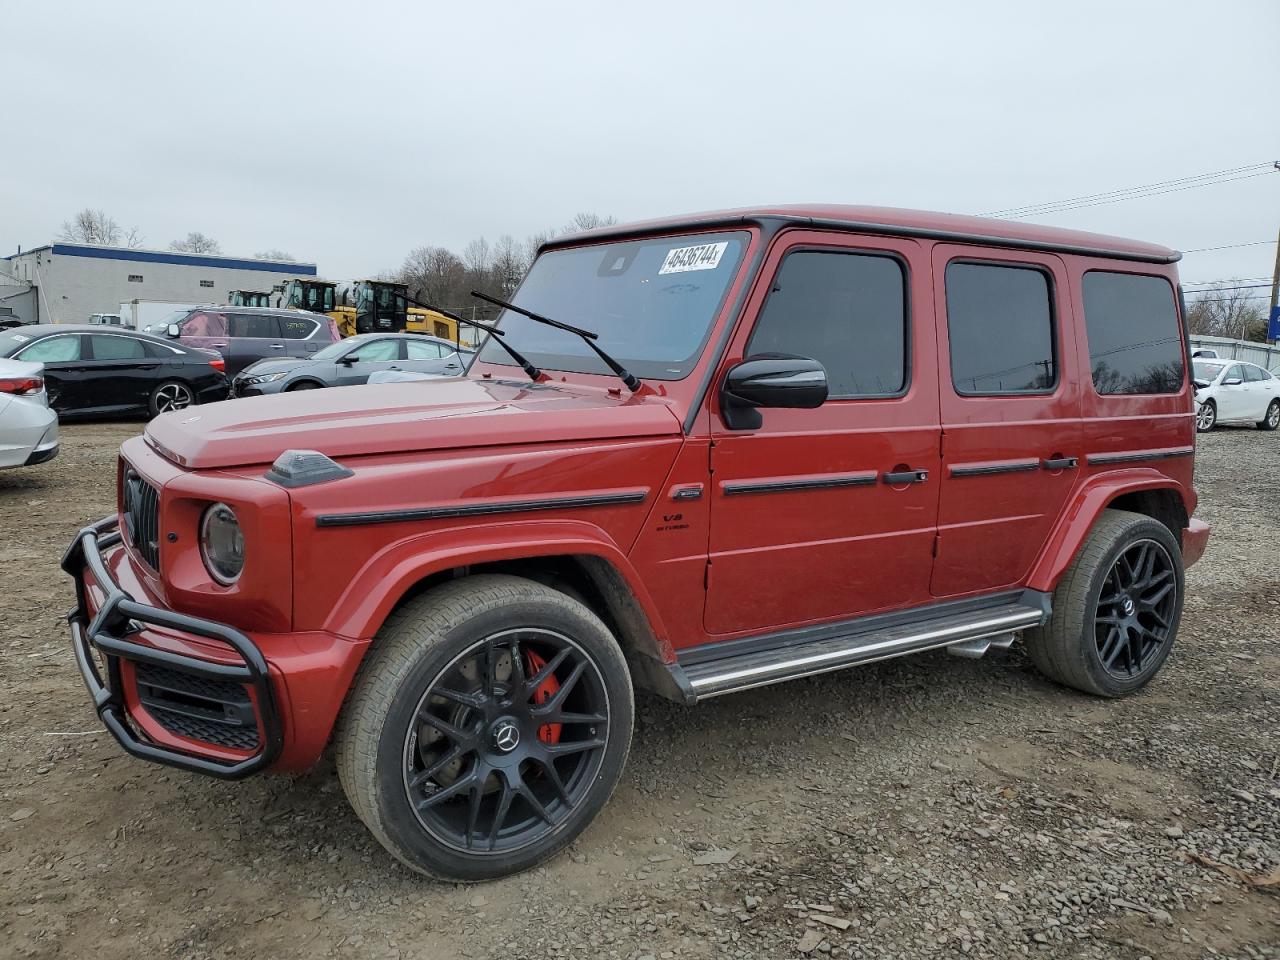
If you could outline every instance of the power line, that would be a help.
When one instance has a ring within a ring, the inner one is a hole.
[[[988,212],[985,216],[1014,217],[1054,213],[1151,196],[1156,196],[1262,176],[1280,170],[1280,162],[1272,163],[1258,163],[1201,174],[1049,202],[1024,205]]]
[[[1198,281],[1181,281],[1184,286],[1193,285],[1203,285],[1221,283],[1251,283],[1257,281],[1270,281],[1270,277],[1243,278],[1235,277],[1229,278],[1221,278],[1212,280]]]
[[[1259,241],[1229,244],[1204,248],[1199,248],[1181,251],[1185,254],[1221,250],[1264,245],[1275,245],[1278,241],[1272,240]]]

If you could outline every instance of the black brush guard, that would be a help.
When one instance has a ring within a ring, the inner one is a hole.
[[[223,779],[241,779],[269,767],[278,758],[284,740],[265,657],[246,635],[226,625],[136,602],[115,583],[108,571],[101,552],[121,542],[118,517],[109,517],[80,530],[60,564],[76,583],[76,606],[68,616],[76,662],[102,722],[127,753],[138,758]],[[263,735],[256,754],[231,763],[208,759],[141,740],[128,725],[120,666],[121,659],[175,669],[208,680],[242,684],[251,687]],[[142,645],[127,638],[144,624],[164,627],[222,642],[239,654],[242,664],[222,664]],[[106,598],[91,621],[83,572],[86,566]],[[93,656],[92,647],[102,653],[107,675],[104,681]]]

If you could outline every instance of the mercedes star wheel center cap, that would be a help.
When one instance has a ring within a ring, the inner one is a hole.
[[[1122,603],[1123,609],[1125,616],[1133,616],[1135,609],[1134,603],[1130,597],[1124,597]]]
[[[520,733],[518,728],[512,721],[500,721],[493,729],[493,743],[498,750],[504,753],[509,753],[517,747],[520,741]]]

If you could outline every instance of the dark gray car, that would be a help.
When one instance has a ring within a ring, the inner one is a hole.
[[[306,358],[261,359],[245,368],[232,380],[232,397],[252,396],[323,387],[365,384],[374,372],[392,370],[441,375],[459,375],[464,372],[473,353],[444,339],[418,334],[387,334],[371,333],[348,338],[329,345]]]

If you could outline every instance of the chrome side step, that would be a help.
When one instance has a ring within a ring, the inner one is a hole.
[[[688,701],[695,702],[713,697],[908,654],[946,647],[959,656],[980,657],[993,647],[1001,650],[1011,645],[1017,631],[1044,623],[1049,615],[1048,596],[1024,590],[983,606],[941,605],[931,617],[925,613],[910,619],[900,617],[874,617],[819,631],[814,639],[779,643],[762,648],[743,649],[725,656],[708,658],[699,650],[674,667]]]

